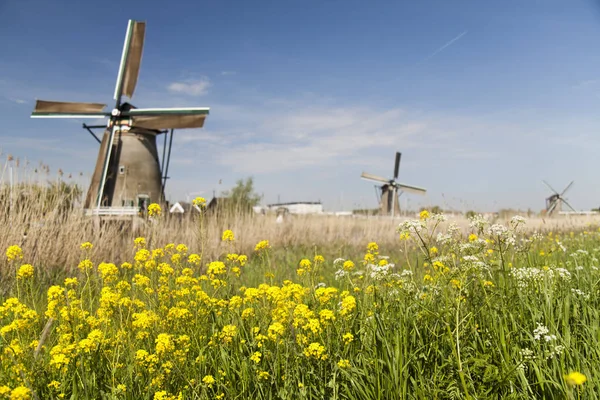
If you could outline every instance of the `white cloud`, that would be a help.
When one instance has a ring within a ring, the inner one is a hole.
[[[222,76],[226,76],[235,75],[238,73],[235,71],[222,71],[221,74]]]
[[[193,96],[201,96],[207,93],[209,88],[211,84],[208,78],[204,77],[198,80],[188,80],[180,82],[174,82],[169,85],[168,88],[169,92]]]

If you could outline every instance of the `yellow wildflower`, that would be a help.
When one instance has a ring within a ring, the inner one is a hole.
[[[268,240],[262,240],[256,244],[255,248],[255,252],[258,252],[262,250],[268,249],[270,247],[269,242]]]
[[[213,387],[212,386],[216,381],[212,375],[207,375],[203,377],[202,382],[209,387]]]
[[[257,374],[258,379],[267,380],[270,376],[269,372],[265,371],[258,371]]]
[[[12,390],[10,397],[11,400],[30,400],[31,398],[31,390],[28,388],[24,386],[18,386]]]
[[[420,219],[422,220],[426,220],[430,217],[430,213],[426,210],[422,210],[419,215]]]
[[[568,385],[572,386],[579,385],[577,386],[582,385],[587,381],[587,377],[583,374],[579,372],[571,372],[570,374],[566,375],[565,374],[565,379]]]
[[[146,245],[146,239],[143,237],[136,237],[138,238],[134,239],[134,246],[137,248],[144,248]]]
[[[160,205],[156,203],[153,203],[148,206],[148,215],[151,217],[157,217],[161,215],[162,211],[161,207]]]
[[[34,268],[32,265],[28,264],[24,264],[18,269],[17,274],[17,279],[24,279],[33,277],[34,273]]]
[[[193,199],[192,204],[197,207],[204,208],[206,205],[206,199],[202,197],[195,197],[197,198]]]
[[[225,230],[222,235],[222,241],[229,241],[231,242],[235,240],[234,234],[233,231],[229,230]]]
[[[6,252],[6,256],[8,260],[8,261],[12,261],[23,258],[23,252],[21,248],[16,245],[12,245],[7,248]]]
[[[339,368],[346,368],[350,367],[350,361],[346,359],[341,359],[337,364]]]
[[[310,357],[323,360],[327,359],[326,350],[324,346],[319,343],[315,342],[313,342],[304,350],[304,354],[306,357]]]
[[[259,352],[254,352],[250,358],[250,360],[257,364],[261,361],[262,354]]]
[[[342,338],[345,344],[347,344],[351,343],[354,339],[354,337],[352,333],[347,333],[343,335]]]
[[[78,269],[83,272],[89,271],[89,270],[93,269],[93,265],[92,261],[88,259],[83,259],[78,265]]]
[[[343,263],[343,269],[346,271],[350,271],[354,269],[355,268],[355,264],[350,260],[348,260]]]

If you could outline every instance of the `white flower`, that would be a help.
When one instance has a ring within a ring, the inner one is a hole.
[[[484,215],[479,214],[470,218],[470,227],[479,231],[483,230],[489,223],[486,218],[482,216]]]
[[[338,280],[343,278],[348,275],[347,271],[343,270],[344,269],[340,269],[335,272],[335,279]]]
[[[448,219],[447,218],[443,213],[439,213],[437,214],[433,214],[431,217],[431,219],[437,222],[444,222]]]
[[[537,323],[537,327],[533,332],[535,341],[536,340],[541,340],[542,337],[549,333],[549,329],[543,325],[539,323]]]
[[[526,222],[525,218],[524,218],[521,216],[517,215],[512,217],[510,223],[514,230],[515,229],[521,224],[525,224]]]

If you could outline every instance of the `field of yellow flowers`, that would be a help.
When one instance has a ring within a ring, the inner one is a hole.
[[[444,216],[423,211],[418,219],[401,223],[396,248],[382,249],[373,241],[354,254],[321,254],[318,248],[306,254],[272,248],[266,238],[258,238],[253,254],[237,254],[235,237],[245,232],[224,231],[221,238],[228,250],[216,259],[204,260],[201,250],[194,254],[186,244],[154,243],[152,233],[134,240],[129,261],[118,265],[91,257],[94,244],[86,241],[80,247],[80,260],[75,274],[50,281],[16,244],[6,249],[5,259],[14,279],[11,292],[0,300],[0,399],[407,399],[529,399],[600,398],[600,333],[599,272],[600,234],[597,228],[579,232],[522,234],[520,230],[527,221],[515,216],[508,225],[492,225],[481,216],[473,218],[468,232],[451,225],[444,231],[438,231]],[[160,229],[160,206],[148,210],[156,222],[152,229]]]

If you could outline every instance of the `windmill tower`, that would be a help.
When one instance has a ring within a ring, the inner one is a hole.
[[[131,99],[135,90],[140,68],[145,32],[145,22],[129,20],[114,93],[115,107],[111,112],[104,111],[106,104],[63,102],[37,100],[31,118],[90,118],[95,119],[108,117],[107,125],[90,126],[83,124],[100,145],[97,160],[85,201],[84,208],[93,210],[96,215],[111,214],[111,209],[128,207],[144,210],[150,202],[164,202],[164,189],[167,179],[174,129],[201,128],[210,109],[205,107],[181,108],[137,108],[129,103],[122,101],[124,96]],[[159,161],[156,141],[159,134],[164,134],[162,161]],[[92,130],[98,128],[105,129],[101,141]],[[165,163],[165,154],[168,150],[168,155]]]
[[[567,205],[572,211],[576,211],[566,200],[563,196],[570,188],[574,182],[573,180],[560,194],[555,190],[545,181],[543,181],[546,186],[554,193],[546,199],[546,215],[550,216],[561,212],[563,203]]]
[[[394,174],[392,179],[388,179],[363,172],[361,178],[383,184],[379,186],[381,191],[380,202],[380,209],[381,215],[390,215],[394,218],[394,215],[399,215],[400,211],[398,197],[404,192],[416,193],[422,195],[426,193],[426,189],[418,187],[402,184],[395,181],[398,177],[401,155],[401,153],[397,152],[396,153],[394,168]]]

